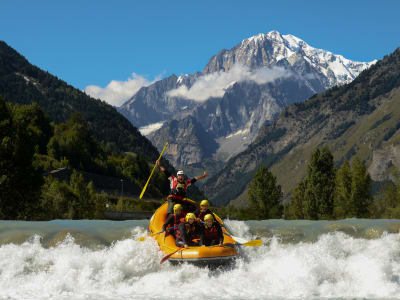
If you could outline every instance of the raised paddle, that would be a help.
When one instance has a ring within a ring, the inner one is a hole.
[[[155,164],[149,177],[139,197],[139,199],[142,199],[143,196],[147,187],[152,176],[156,168],[157,164]],[[168,144],[168,143],[167,141],[160,155],[158,160],[160,160]]]

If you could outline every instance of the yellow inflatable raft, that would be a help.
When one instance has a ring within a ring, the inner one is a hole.
[[[231,264],[238,255],[238,251],[234,245],[235,241],[229,236],[224,233],[229,233],[224,225],[222,228],[224,234],[224,239],[223,246],[202,246],[192,247],[178,251],[180,248],[175,245],[175,240],[173,236],[169,234],[166,238],[164,233],[158,234],[153,237],[157,240],[160,249],[167,255],[176,252],[168,260],[173,263],[189,262],[198,265],[224,265]],[[149,225],[149,231],[153,234],[162,231],[162,227],[166,220],[167,214],[168,202],[166,202],[156,210],[151,219]],[[184,201],[195,206],[197,206],[196,202],[185,197]],[[214,214],[217,220],[221,225],[223,222],[218,216]]]

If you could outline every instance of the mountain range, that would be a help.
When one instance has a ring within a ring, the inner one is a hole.
[[[350,82],[361,72],[375,63],[355,62],[325,50],[313,48],[302,40],[292,35],[283,35],[276,31],[265,33],[244,40],[230,50],[223,50],[211,58],[202,72],[178,76],[172,75],[149,86],[141,88],[135,95],[120,107],[119,111],[123,114],[136,126],[147,126],[155,123],[159,124],[158,129],[148,134],[149,139],[160,150],[167,139],[173,148],[180,150],[167,153],[167,158],[177,166],[201,165],[204,160],[211,159],[217,162],[224,161],[246,149],[258,134],[260,128],[274,120],[282,109],[288,105],[303,101],[315,94],[337,85],[342,85]],[[191,127],[185,130],[185,125],[190,123]]]
[[[357,156],[368,166],[368,171],[374,181],[379,182],[393,180],[391,170],[395,167],[399,169],[400,163],[400,47],[395,52],[379,61],[368,69],[363,71],[355,80],[342,86],[336,86],[303,102],[287,106],[271,124],[263,126],[253,143],[244,151],[229,160],[223,169],[207,181],[204,190],[209,199],[218,205],[225,205],[229,203],[240,205],[246,204],[247,186],[257,168],[261,165],[266,165],[277,178],[278,182],[287,196],[305,175],[311,152],[317,147],[327,146],[332,151],[336,163],[339,167],[343,162]]]

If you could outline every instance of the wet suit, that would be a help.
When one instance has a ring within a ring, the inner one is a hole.
[[[200,246],[204,245],[207,246],[217,245],[223,242],[224,239],[222,229],[219,223],[215,221],[214,221],[211,227],[209,228],[204,224],[201,229],[200,238]]]

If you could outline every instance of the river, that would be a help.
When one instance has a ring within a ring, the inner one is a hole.
[[[142,242],[137,239],[147,233],[148,220],[115,222],[111,221],[86,221],[56,220],[48,222],[32,222],[0,221],[0,299],[400,299],[400,220],[378,220],[348,219],[340,221],[292,221],[276,220],[254,221],[225,221],[235,236],[251,239],[262,238],[264,242],[262,247],[243,247],[241,257],[233,268],[228,270],[211,270],[186,264],[174,266],[167,262],[161,265],[160,261],[163,256],[154,240],[148,239]]]

